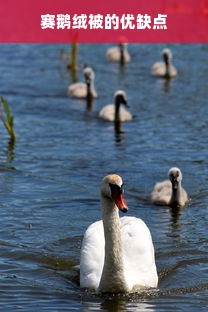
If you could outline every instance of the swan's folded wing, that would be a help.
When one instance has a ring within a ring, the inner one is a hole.
[[[82,242],[80,262],[80,286],[84,288],[88,288],[97,290],[100,280],[103,268],[104,262],[104,240],[103,221],[97,221],[89,226],[84,235],[83,241]]]
[[[180,203],[181,201],[181,206],[184,206],[189,200],[188,194],[187,193],[183,187],[181,189],[181,196]]]
[[[106,53],[106,58],[110,61],[119,61],[120,59],[120,51],[118,47],[112,47],[108,49]]]
[[[151,71],[152,75],[157,76],[161,76],[165,75],[166,68],[164,62],[158,62],[154,63],[151,69]]]
[[[133,217],[121,217],[122,237],[122,243],[124,255],[124,264],[125,272],[124,272],[126,280],[130,289],[139,288],[153,287],[157,287],[158,279],[156,267],[155,262],[154,247],[152,241],[151,233],[145,223],[140,219]]]
[[[109,104],[105,106],[104,106],[99,113],[99,118],[109,121],[114,121],[115,117],[115,105],[113,104]]]
[[[152,66],[151,71],[152,75],[162,77],[166,74],[166,66],[164,62],[157,62]],[[177,69],[173,66],[175,65],[170,64],[169,67],[169,73],[170,77],[173,77],[177,75],[178,74]]]
[[[122,106],[120,108],[120,121],[129,121],[133,119],[132,114],[128,111]]]
[[[172,189],[171,182],[168,180],[166,180],[162,182],[157,182],[155,185],[151,194],[151,200],[152,200],[154,204],[163,205],[168,205],[169,202],[171,197]]]
[[[69,86],[67,90],[68,97],[69,96],[79,98],[85,98],[87,94],[87,88],[85,83],[81,82],[76,82],[78,83],[74,83],[70,85]]]

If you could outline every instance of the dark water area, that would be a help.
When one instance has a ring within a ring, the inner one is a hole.
[[[72,80],[60,58],[61,50],[69,51],[71,45],[0,44],[0,94],[8,100],[13,115],[17,139],[14,146],[10,144],[8,134],[0,122],[0,311],[162,311],[208,311],[208,116],[208,45],[196,44],[169,44],[174,57],[173,61],[180,74],[169,82],[151,76],[150,71],[152,64],[161,58],[161,51],[165,46],[161,44],[132,44],[128,46],[133,60],[123,68],[106,61],[105,54],[108,44],[88,44],[79,46],[79,80],[83,80],[81,67],[87,63],[95,70],[95,84],[99,97],[93,103],[91,110],[87,109],[85,101],[67,98],[67,87]],[[111,172],[122,175],[125,186],[125,197],[129,207],[129,214],[143,219],[150,228],[155,248],[159,282],[158,289],[125,296],[102,296],[80,290],[78,265],[82,237],[88,225],[100,218],[99,188],[102,177]],[[183,185],[190,197],[189,203],[176,214],[167,207],[154,206],[149,199],[155,182],[166,179],[168,168],[178,166],[183,172]],[[134,119],[122,125],[122,133],[116,135],[113,123],[101,121],[98,117],[99,111],[104,105],[112,102],[114,91],[125,89]]]

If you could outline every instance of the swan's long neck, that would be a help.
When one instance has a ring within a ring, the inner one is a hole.
[[[124,65],[125,61],[124,57],[125,49],[124,45],[120,45],[120,64],[123,65]]]
[[[94,82],[94,78],[90,77],[92,78],[86,78],[87,95],[87,99],[91,98],[89,99],[93,98],[93,94],[95,91]]]
[[[120,121],[120,114],[119,113],[120,109],[120,105],[121,105],[120,101],[116,98],[115,103],[115,121]]]
[[[166,67],[165,74],[165,78],[170,78],[171,77],[170,72],[170,64],[165,64],[165,69]]]
[[[120,221],[119,216],[118,209],[112,200],[104,197],[101,201],[103,214],[103,221],[105,241],[105,254],[104,265],[102,274],[99,286],[99,292],[125,292],[128,290],[125,282],[123,261],[122,250],[121,236],[120,227]]]
[[[168,79],[169,78],[171,77],[170,70],[171,66],[171,62],[170,57],[166,56],[164,57],[165,67],[165,73],[164,77]]]
[[[88,82],[86,83],[87,87],[87,93],[86,97],[87,107],[88,110],[91,110],[92,106],[93,98],[93,93],[91,85],[91,82]]]
[[[92,96],[92,89],[93,91],[92,87],[93,89],[92,83],[93,82],[88,80],[86,83],[87,89],[87,98],[91,96]]]
[[[176,208],[180,206],[181,188],[181,182],[178,182],[178,184],[176,188],[173,183],[172,186],[172,193],[171,197],[170,204],[172,207]]]

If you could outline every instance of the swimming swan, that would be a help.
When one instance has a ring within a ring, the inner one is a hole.
[[[167,49],[167,48],[162,51],[163,61],[154,63],[151,70],[152,74],[152,75],[164,78],[170,78],[174,77],[178,74],[177,69],[173,66],[171,62],[172,60],[172,54],[170,50],[171,49]]]
[[[186,204],[188,200],[188,196],[186,192],[181,185],[182,177],[181,169],[174,167],[169,170],[168,174],[169,180],[164,180],[166,181],[156,183],[153,189],[151,196],[152,202],[158,205],[166,205],[174,208],[178,207],[182,207]]]
[[[71,84],[68,88],[67,92],[68,96],[74,97],[77,98],[85,98],[90,97],[95,98],[97,97],[97,93],[94,86],[94,80],[95,76],[94,72],[91,67],[85,67],[83,71],[85,79],[85,83],[83,82],[79,82]]]
[[[127,63],[131,61],[131,57],[127,49],[127,43],[121,43],[117,45],[119,46],[109,48],[106,53],[106,57],[108,61],[115,62],[120,62],[122,64]]]
[[[150,232],[147,226],[142,220],[135,217],[125,217],[119,218],[119,210],[125,213],[129,209],[123,197],[123,185],[122,178],[114,174],[106,176],[103,180],[101,186],[101,196],[102,220],[95,222],[89,226],[84,235],[81,248],[80,269],[80,286],[83,288],[89,288],[99,292],[124,293],[137,291],[146,288],[157,287],[158,279],[155,262],[154,249]]]
[[[99,118],[103,119],[107,121],[120,121],[124,122],[125,121],[129,121],[133,118],[130,112],[125,109],[121,104],[128,106],[127,101],[127,97],[125,92],[121,90],[117,91],[114,96],[115,104],[109,104],[103,107],[99,113]]]

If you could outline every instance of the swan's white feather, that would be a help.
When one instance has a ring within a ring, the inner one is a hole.
[[[107,50],[106,54],[106,58],[110,61],[115,62],[119,62],[121,57],[121,55],[120,48],[118,47],[111,47]],[[131,61],[131,57],[127,50],[125,50],[124,53],[124,62],[127,63]]]
[[[86,83],[82,82],[76,82],[78,83],[74,83],[69,86],[67,91],[68,95],[69,96],[79,98],[86,98],[87,94],[87,88]]]
[[[104,250],[105,242],[104,238],[103,221],[102,220],[95,222],[88,227],[85,233],[83,238],[81,250],[80,265],[80,286],[84,288],[98,289],[99,283],[101,276],[103,268],[104,262]]]
[[[172,192],[172,185],[170,181],[168,180],[164,180],[166,181],[158,182],[156,183],[152,192],[151,196],[152,200],[155,204],[162,205],[167,205],[170,201],[171,196]]]
[[[88,91],[86,82],[75,82],[77,83],[72,83],[72,84],[68,86],[67,92],[68,96],[74,97],[77,98],[86,98],[87,96]],[[97,97],[97,93],[94,87],[94,84],[95,74],[92,68],[90,67],[85,67],[83,71],[83,73],[85,77],[85,80],[87,77],[90,82],[90,91],[93,98],[95,98]]]
[[[153,64],[151,71],[152,75],[160,77],[163,77],[165,75],[166,71],[166,66],[164,62],[157,62]],[[178,73],[177,70],[173,64],[170,64],[169,67],[169,72],[171,77],[173,77],[177,76]]]
[[[121,220],[121,228],[123,249],[124,263],[124,274],[129,288],[134,290],[139,289],[142,287],[156,287],[158,280],[156,268],[155,264],[154,249],[150,232],[148,228],[144,222],[140,219],[135,217],[122,217]]]
[[[155,263],[154,253],[154,249],[150,232],[145,223],[140,219],[133,217],[120,217],[121,225],[121,234],[124,265],[124,274],[128,288],[135,291],[135,289],[143,287],[156,287],[158,279]],[[86,288],[98,289],[104,263],[104,249],[105,245],[103,225],[102,219],[90,225],[85,233],[82,244],[80,264],[80,286]]]
[[[114,121],[115,119],[115,104],[109,104],[105,106],[104,106],[99,113],[99,118],[100,118],[107,121]],[[120,106],[119,111],[119,118],[121,122],[128,121],[132,120],[132,116],[130,112],[129,112],[122,106]]]
[[[188,201],[188,195],[184,188],[183,188],[181,184],[182,178],[182,174],[180,169],[176,167],[171,167],[168,173],[169,179],[170,180],[165,180],[161,182],[157,182],[155,185],[151,194],[151,198],[153,203],[157,205],[168,205],[170,206],[178,204],[178,206],[184,206]],[[175,183],[172,181],[171,183],[171,176],[174,176],[174,180],[178,180],[178,185],[177,192],[174,196],[172,183]]]

